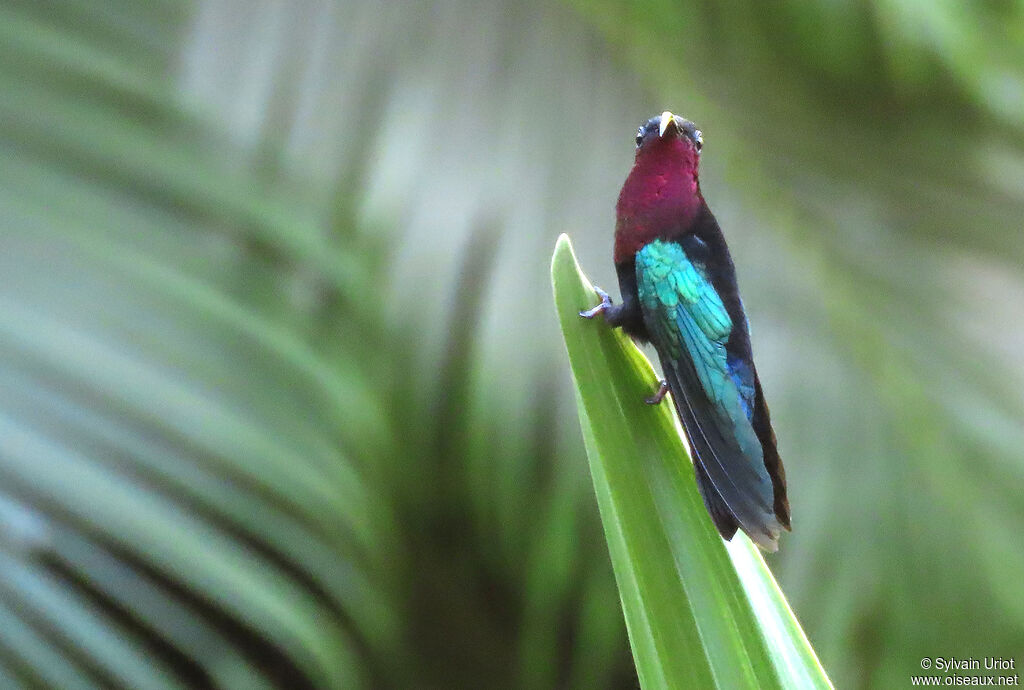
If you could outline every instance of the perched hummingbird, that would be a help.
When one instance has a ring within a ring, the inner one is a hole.
[[[734,266],[721,229],[701,194],[697,170],[704,138],[694,124],[667,111],[643,124],[637,132],[635,161],[618,198],[613,255],[623,301],[615,306],[607,294],[598,288],[601,304],[580,314],[588,319],[601,314],[612,327],[622,327],[633,339],[651,342],[658,353],[665,378],[656,394],[645,401],[656,405],[670,392],[692,451],[697,484],[707,509],[721,536],[729,541],[739,527],[761,548],[775,552],[780,531],[791,527],[784,471],[752,355],[749,328],[737,287]]]

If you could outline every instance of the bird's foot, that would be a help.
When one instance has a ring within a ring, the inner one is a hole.
[[[600,288],[595,286],[594,289],[600,298],[601,299],[601,303],[591,309],[579,312],[579,315],[584,318],[591,319],[600,314],[604,314],[608,309],[612,307],[612,301],[608,294]]]
[[[645,398],[645,403],[652,405],[656,405],[662,402],[669,391],[669,387],[666,380],[661,380],[659,383],[659,387],[656,393],[652,396]]]

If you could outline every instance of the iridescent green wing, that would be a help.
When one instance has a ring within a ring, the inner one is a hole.
[[[731,537],[737,524],[761,546],[773,551],[780,527],[773,510],[773,486],[764,464],[762,448],[750,421],[754,390],[753,372],[747,363],[730,359],[725,346],[735,325],[700,262],[690,259],[681,244],[657,240],[638,251],[635,260],[638,291],[645,325],[655,346],[697,464],[697,479],[709,510],[723,536]]]

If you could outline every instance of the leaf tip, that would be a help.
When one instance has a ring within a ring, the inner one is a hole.
[[[551,270],[554,277],[559,265],[569,259],[575,260],[572,244],[568,235],[562,232],[557,239],[552,259]]]

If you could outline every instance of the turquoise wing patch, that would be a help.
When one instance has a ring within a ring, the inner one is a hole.
[[[700,263],[691,261],[678,243],[657,240],[640,249],[635,258],[638,291],[646,325],[654,343],[664,361],[680,364],[690,360],[706,398],[724,426],[729,427],[733,436],[745,455],[754,462],[762,459],[762,449],[750,423],[753,395],[752,372],[740,363],[731,362],[725,347],[734,325],[720,297],[706,276],[704,268]]]
[[[731,357],[726,347],[734,328],[746,328],[746,324],[734,323],[701,262],[690,259],[682,244],[657,240],[645,246],[635,256],[637,290],[646,329],[660,357],[665,376],[694,455],[697,483],[713,521],[728,540],[739,526],[762,547],[773,551],[781,528],[773,509],[774,487],[765,465],[763,449],[751,422],[756,384],[752,365],[738,357]]]

